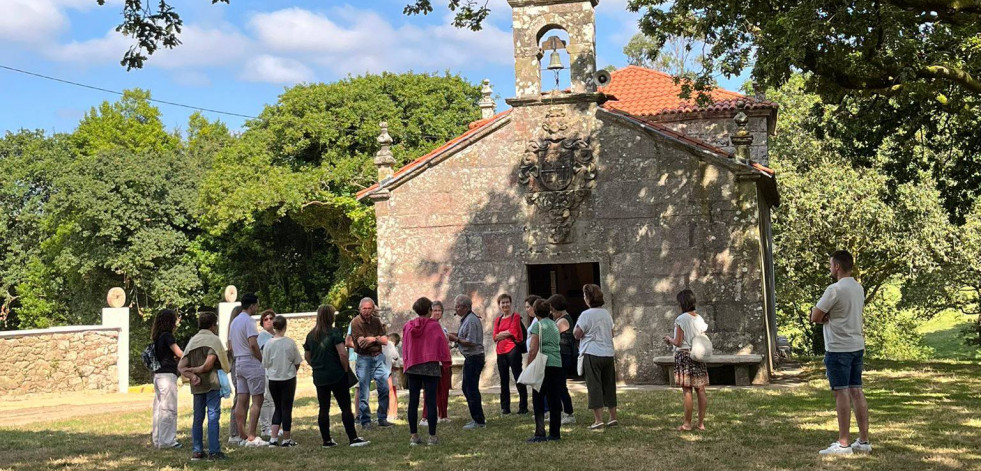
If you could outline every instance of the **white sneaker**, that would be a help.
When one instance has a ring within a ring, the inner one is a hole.
[[[228,443],[233,446],[240,446],[243,444],[243,440],[240,438],[235,436],[231,436],[228,440]]]
[[[566,414],[564,412],[561,420],[561,424],[565,425],[568,424],[575,424],[576,422],[575,416],[571,414]]]
[[[419,421],[419,426],[426,427],[428,426],[428,420],[425,418],[424,418]]]
[[[857,438],[850,446],[853,452],[866,453],[872,453],[872,448],[870,442],[862,443]]]
[[[820,451],[819,450],[819,454],[824,455],[843,455],[852,454],[853,452],[852,448],[847,446],[842,446],[839,442],[835,441],[827,448]]]
[[[440,418],[438,419],[438,423],[448,423],[452,420],[450,418],[446,417],[442,418]]]
[[[257,436],[253,440],[245,442],[244,447],[262,447],[267,446],[270,444],[261,438],[262,437]]]

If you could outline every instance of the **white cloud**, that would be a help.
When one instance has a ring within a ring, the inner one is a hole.
[[[249,24],[255,32],[258,40],[274,51],[296,53],[342,53],[360,46],[378,44],[379,40],[388,39],[391,28],[384,24],[371,26],[381,29],[369,30],[364,27],[373,22],[371,18],[363,18],[357,21],[361,24],[347,30],[326,17],[300,8],[290,8],[267,13],[260,13],[253,16]]]
[[[69,9],[85,11],[99,6],[95,0],[0,0],[0,41],[10,41],[37,45],[50,43],[62,33],[68,29],[70,22],[64,10]],[[124,0],[108,0],[104,8],[120,8]]]
[[[259,55],[249,60],[239,78],[251,81],[288,84],[311,81],[314,75],[312,70],[299,61],[293,59],[268,55]]]
[[[159,48],[147,61],[145,67],[157,67],[170,70],[192,68],[223,66],[239,63],[248,55],[250,40],[233,28],[225,27],[221,29],[205,29],[195,25],[184,26],[181,36],[182,44],[173,49]],[[60,62],[94,66],[118,63],[130,46],[134,44],[132,38],[126,37],[114,30],[109,30],[104,37],[80,41],[73,41],[62,44],[51,44],[44,47],[41,52],[50,59]]]
[[[243,29],[224,21],[201,24],[187,19],[181,35],[182,44],[174,49],[160,49],[146,62],[146,67],[165,69],[174,72],[171,76],[186,83],[206,83],[201,75],[189,74],[207,69],[234,69],[242,79],[275,83],[294,83],[312,80],[317,70],[327,79],[353,74],[409,71],[469,71],[512,66],[513,60],[509,15],[510,9],[503,0],[493,0],[495,22],[486,22],[483,30],[476,32],[450,26],[451,14],[438,24],[407,19],[396,24],[402,16],[384,17],[371,10],[347,6],[332,9],[325,13],[298,8],[288,8],[253,14]],[[80,65],[115,65],[134,42],[113,30],[102,37],[58,43],[50,37],[44,42],[32,47],[51,60]],[[46,13],[57,20],[65,8],[83,8],[89,5],[81,0],[39,0],[40,4],[52,8]],[[22,2],[25,6],[29,0],[0,0]]]
[[[249,54],[251,40],[229,25],[224,25],[219,29],[206,29],[191,23],[183,28],[180,38],[182,44],[173,49],[158,49],[147,63],[148,65],[169,69],[193,67],[207,67],[220,66],[238,63]]]
[[[68,19],[51,0],[2,0],[0,4],[0,40],[5,41],[32,43],[45,41],[66,29],[69,23]]]
[[[80,41],[73,41],[64,44],[50,45],[44,47],[42,53],[49,58],[59,62],[74,63],[82,65],[102,65],[108,63],[119,62],[130,45],[129,39],[111,29],[104,37]]]
[[[410,24],[398,27],[372,11],[345,7],[332,10],[330,16],[299,8],[291,8],[254,15],[249,23],[260,45],[280,55],[303,58],[330,69],[334,75],[358,74],[368,72],[417,70],[422,71],[468,68],[483,64],[496,65],[509,65],[513,63],[511,33],[488,23],[482,31],[477,32],[456,28],[448,24],[419,27]]]

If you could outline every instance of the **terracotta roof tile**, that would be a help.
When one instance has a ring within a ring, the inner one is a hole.
[[[760,101],[741,94],[721,89],[712,90],[709,94],[715,102],[707,107],[696,106],[693,100],[683,100],[678,97],[681,91],[681,84],[675,84],[673,77],[661,72],[637,66],[629,66],[612,72],[612,79],[609,85],[599,90],[615,98],[602,105],[608,109],[615,109],[636,116],[651,116],[694,112],[735,110],[740,100],[746,104],[746,109],[774,109],[778,107],[776,103],[765,100]]]

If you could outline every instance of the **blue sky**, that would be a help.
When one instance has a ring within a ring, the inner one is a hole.
[[[231,4],[212,5],[210,0],[172,0],[184,20],[183,46],[154,54],[142,70],[127,71],[118,63],[131,41],[112,30],[119,21],[122,0],[108,0],[106,6],[98,6],[96,0],[0,0],[0,65],[119,91],[137,87],[151,90],[153,98],[253,116],[272,103],[285,88],[300,82],[331,82],[347,76],[386,71],[449,72],[460,74],[476,84],[483,78],[491,79],[501,110],[504,98],[514,96],[510,9],[505,0],[489,0],[493,13],[484,30],[476,33],[451,27],[448,11],[438,9],[429,16],[406,17],[400,12],[408,0],[333,1],[323,0],[231,0]],[[71,131],[89,108],[119,97],[0,69],[0,130],[8,131],[23,128],[62,132]],[[621,49],[637,30],[637,15],[625,10],[626,0],[602,0],[597,8],[598,67],[627,65]],[[159,104],[167,128],[186,128],[187,117],[194,110]],[[220,119],[236,130],[241,128],[244,118],[205,113],[211,119]],[[736,90],[744,79],[720,80],[723,87]],[[444,0],[434,0],[434,5],[446,5]]]

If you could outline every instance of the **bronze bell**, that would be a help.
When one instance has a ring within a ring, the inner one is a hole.
[[[553,50],[550,55],[550,62],[546,69],[551,70],[560,70],[564,69],[561,59],[560,55],[557,50]]]

